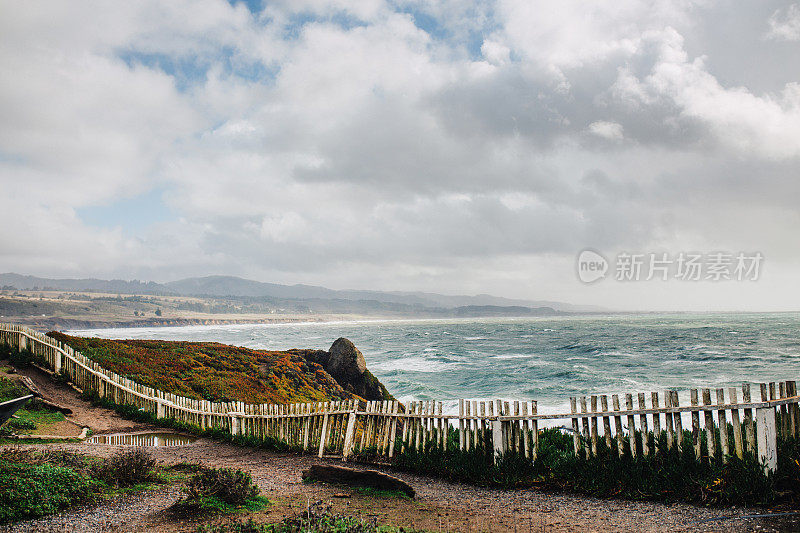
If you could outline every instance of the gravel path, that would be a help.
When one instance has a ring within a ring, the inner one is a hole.
[[[552,494],[531,490],[497,490],[464,485],[383,469],[410,483],[418,492],[414,501],[368,496],[345,488],[301,483],[301,472],[312,464],[322,461],[340,464],[338,460],[320,460],[315,457],[281,454],[238,447],[202,439],[187,446],[168,448],[153,448],[153,453],[163,465],[189,462],[218,467],[234,467],[250,471],[264,493],[275,504],[258,518],[276,520],[297,512],[310,501],[330,501],[335,509],[363,515],[377,515],[382,522],[447,531],[491,531],[495,532],[566,531],[800,531],[800,523],[795,516],[771,520],[740,517],[765,511],[739,508],[709,509],[688,505],[606,500],[566,494]],[[159,488],[87,509],[82,509],[54,517],[19,523],[6,530],[16,532],[67,531],[114,531],[120,528],[126,531],[195,531],[197,524],[177,521],[164,511],[179,497],[180,489],[174,486]],[[47,446],[100,456],[109,456],[119,447],[87,444],[51,444]]]

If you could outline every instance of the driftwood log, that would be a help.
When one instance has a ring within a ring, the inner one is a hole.
[[[373,470],[359,470],[346,467],[318,464],[312,466],[307,470],[303,471],[303,478],[307,479],[354,486],[368,487],[377,489],[402,492],[412,498],[415,496],[415,490],[408,484],[396,477]]]

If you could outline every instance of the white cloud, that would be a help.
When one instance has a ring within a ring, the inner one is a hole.
[[[506,46],[490,40],[485,40],[481,47],[481,52],[488,62],[494,65],[502,65],[509,62],[511,49]]]
[[[779,9],[775,11],[768,21],[770,29],[767,33],[767,37],[771,39],[787,41],[796,41],[800,40],[800,5],[796,4],[791,4],[785,9]]]
[[[599,137],[609,140],[620,140],[624,137],[622,125],[618,123],[605,121],[597,121],[589,124],[589,132]]]

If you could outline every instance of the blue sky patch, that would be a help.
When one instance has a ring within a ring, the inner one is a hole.
[[[117,56],[124,61],[129,68],[139,65],[143,65],[149,68],[159,70],[174,78],[176,86],[179,91],[183,92],[196,85],[202,85],[206,81],[208,71],[215,65],[221,65],[223,73],[253,82],[261,82],[274,81],[280,69],[276,64],[268,66],[259,61],[247,60],[241,57],[233,47],[222,47],[214,56],[175,56],[159,53],[145,53],[132,50],[118,51]]]
[[[156,188],[144,194],[131,198],[122,199],[106,205],[96,206],[89,206],[76,209],[77,216],[87,225],[105,229],[111,229],[119,227],[128,235],[140,235],[154,224],[178,219],[177,214],[164,203],[165,188]]]

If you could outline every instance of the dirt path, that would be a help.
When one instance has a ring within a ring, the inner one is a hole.
[[[593,531],[800,531],[800,519],[796,516],[767,519],[741,517],[765,511],[744,508],[709,509],[688,505],[606,500],[567,494],[551,494],[533,490],[504,490],[480,488],[384,469],[410,483],[418,493],[414,501],[366,494],[352,489],[319,484],[303,484],[301,472],[316,462],[342,463],[337,460],[321,460],[315,457],[280,454],[201,439],[187,446],[150,449],[160,463],[167,465],[187,462],[216,467],[232,467],[249,471],[264,493],[274,504],[266,510],[249,516],[262,521],[276,521],[299,512],[313,501],[330,502],[335,510],[363,516],[377,516],[381,523],[438,531],[546,532]],[[0,531],[26,532],[63,531],[150,531],[183,532],[195,530],[200,523],[176,520],[166,510],[180,495],[180,487],[168,486],[122,497],[91,508],[73,510],[57,516],[0,527]],[[73,409],[72,420],[100,432],[131,432],[153,429],[121,418],[111,410],[95,408],[79,398],[72,389],[52,382],[47,374],[35,370],[24,371],[50,400]],[[115,453],[121,447],[82,443],[28,445],[62,449],[103,457]]]
[[[17,371],[19,374],[30,378],[38,388],[44,398],[61,406],[71,409],[72,413],[65,418],[81,427],[88,427],[95,433],[129,432],[153,429],[153,427],[122,418],[112,410],[100,407],[93,407],[90,402],[81,399],[74,389],[66,385],[55,383],[48,374],[32,367]]]

